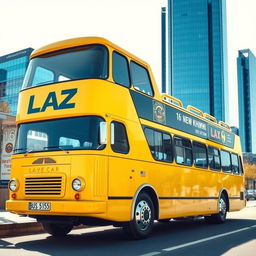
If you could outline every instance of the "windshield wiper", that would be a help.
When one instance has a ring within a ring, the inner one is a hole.
[[[26,152],[27,148],[16,148],[18,149],[14,149],[13,152],[20,151],[21,150],[25,150]]]
[[[28,150],[28,148],[19,148],[12,150],[15,152],[23,150],[22,151],[21,153],[25,154],[26,156],[29,152],[30,154],[33,150],[32,149]]]
[[[43,147],[43,149],[59,149],[65,152],[65,153],[69,153],[69,151],[64,149],[60,146],[51,146],[47,147]]]

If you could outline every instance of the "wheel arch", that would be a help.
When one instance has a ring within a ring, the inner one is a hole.
[[[230,205],[228,193],[226,188],[222,188],[219,194],[218,201],[218,203],[222,194],[226,197],[227,203],[227,211],[230,211]],[[218,211],[219,209],[219,202],[218,204]]]
[[[160,215],[159,202],[159,198],[155,189],[149,184],[143,184],[137,189],[135,194],[133,198],[132,206],[131,211],[131,221],[134,217],[134,210],[136,201],[139,194],[143,192],[147,193],[151,198],[154,206],[155,212],[155,219],[158,219]]]

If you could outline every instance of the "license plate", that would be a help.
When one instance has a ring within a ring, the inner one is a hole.
[[[29,202],[29,206],[28,204],[29,210],[36,211],[49,211],[51,207],[50,203],[48,202]]]

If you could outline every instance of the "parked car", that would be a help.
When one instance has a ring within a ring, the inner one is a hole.
[[[248,189],[250,190],[246,190],[246,196],[245,196],[247,201],[251,199],[252,199],[256,200],[256,189]]]

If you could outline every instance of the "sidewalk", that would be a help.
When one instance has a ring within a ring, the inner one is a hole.
[[[37,223],[35,219],[14,214],[13,214],[2,209],[0,209],[0,237],[8,236],[12,236],[42,232],[43,230],[42,226],[38,223]]]

